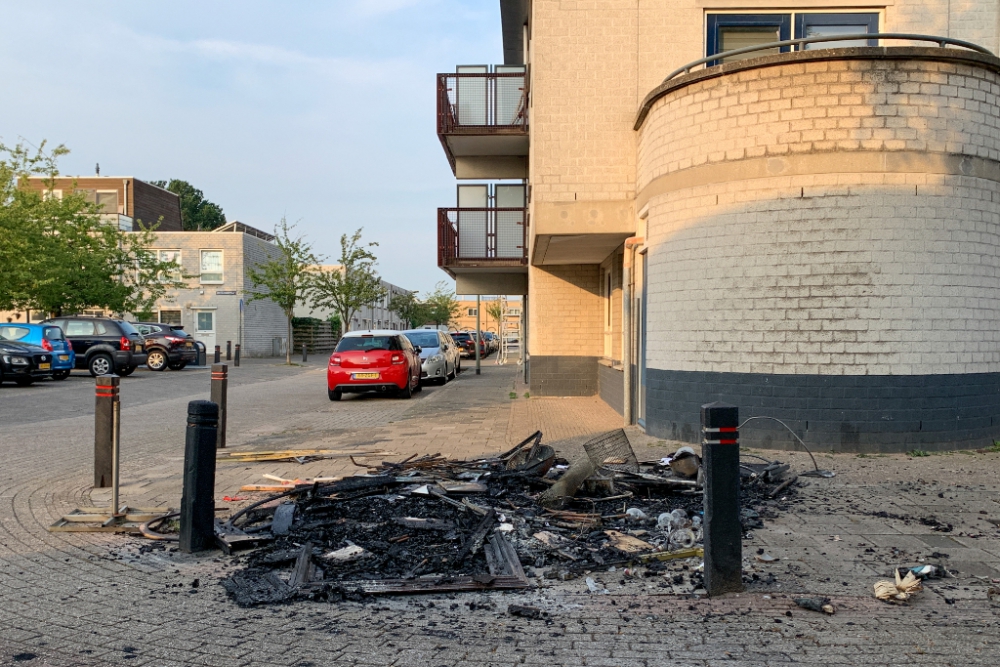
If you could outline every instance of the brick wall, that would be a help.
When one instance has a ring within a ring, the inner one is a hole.
[[[660,101],[642,129],[639,184],[662,188],[649,198],[648,364],[650,368],[731,373],[853,375],[903,375],[1000,372],[1000,125],[1000,77],[990,69],[923,61],[842,61],[829,63],[793,64],[736,73],[676,90]],[[875,153],[882,171],[856,172]],[[895,151],[906,151],[906,160],[885,162]],[[955,155],[950,162],[934,155]]]
[[[244,311],[243,344],[249,356],[271,356],[273,352],[273,338],[288,338],[288,321],[282,309],[275,303],[266,298],[247,304]],[[253,285],[246,276],[246,269],[256,267],[280,256],[280,250],[273,244],[247,234],[231,234],[242,238],[243,255],[242,253],[243,289],[249,292],[253,290]],[[228,233],[220,233],[215,236],[228,236]]]
[[[996,72],[957,63],[941,63],[922,60],[843,60],[839,61],[796,63],[749,69],[727,76],[701,81],[668,94],[655,103],[639,134],[639,190],[658,176],[700,165],[769,156],[782,156],[821,151],[906,150],[955,153],[1000,160],[1000,77]]]

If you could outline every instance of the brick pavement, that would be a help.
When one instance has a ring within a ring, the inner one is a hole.
[[[715,600],[689,598],[690,587],[671,585],[665,577],[629,579],[620,572],[592,573],[613,594],[589,595],[583,582],[536,579],[537,589],[528,592],[381,599],[371,603],[305,603],[244,611],[228,602],[216,581],[233,563],[217,554],[197,558],[169,551],[139,552],[148,542],[122,536],[48,533],[45,527],[71,507],[106,500],[107,493],[90,491],[92,419],[79,416],[45,422],[44,427],[4,426],[0,438],[0,552],[0,664],[39,665],[513,665],[520,664],[627,665],[922,664],[995,664],[1000,616],[986,602],[985,589],[1000,570],[1000,534],[986,519],[1000,517],[996,493],[1000,455],[971,453],[919,458],[820,456],[820,465],[838,470],[834,480],[811,480],[795,499],[777,503],[783,510],[745,543],[748,571],[761,577],[746,594]],[[288,446],[357,447],[464,457],[499,451],[540,427],[563,456],[572,457],[589,434],[619,425],[619,418],[597,399],[524,398],[515,367],[484,364],[482,377],[467,372],[455,383],[425,390],[413,400],[354,398],[333,404],[326,399],[320,367],[284,369],[250,363],[230,388],[230,448],[271,449]],[[134,505],[175,505],[179,499],[186,396],[123,409],[123,499]],[[871,585],[895,564],[924,558],[958,569],[958,578],[935,582],[909,607],[892,607],[871,599]],[[348,460],[219,466],[219,497],[266,473],[302,477],[355,471]],[[788,596],[799,590],[831,595],[839,612],[832,618],[797,609]],[[665,454],[676,446],[630,432],[641,459]],[[538,605],[550,614],[546,621],[508,617],[505,607],[513,602]],[[801,472],[809,460],[801,454],[756,452],[790,461]],[[758,547],[780,559],[767,565],[751,560]],[[953,524],[951,532],[934,531],[922,518]]]

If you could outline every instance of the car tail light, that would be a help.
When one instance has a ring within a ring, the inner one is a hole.
[[[51,343],[46,339],[42,339],[42,342],[41,347],[45,350],[50,352],[54,351]]]
[[[131,343],[130,339],[126,336],[122,336],[120,340],[120,347],[122,351],[127,351],[131,349]]]
[[[394,353],[391,357],[391,363],[395,365],[403,364],[404,360],[403,355]]]
[[[171,336],[168,335],[164,337],[167,341],[173,344],[179,344],[185,342],[186,339],[181,337]]]
[[[341,359],[340,355],[333,355],[330,360],[330,365],[333,366],[340,366],[341,364]]]

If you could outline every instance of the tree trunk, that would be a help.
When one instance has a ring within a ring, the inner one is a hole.
[[[287,325],[287,332],[286,357],[286,364],[291,365],[291,355],[293,343],[293,337],[292,314],[291,312],[286,311]]]

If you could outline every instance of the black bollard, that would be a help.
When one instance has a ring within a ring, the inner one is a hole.
[[[188,553],[210,549],[215,545],[214,512],[214,499],[218,406],[210,401],[198,400],[189,402],[185,451],[183,486],[181,505],[179,547],[181,551]]]
[[[214,359],[213,363],[218,364],[221,360],[221,349],[219,345],[214,346]]]
[[[307,362],[307,347],[305,343],[303,343],[302,346],[302,362],[305,363]]]
[[[95,462],[94,475],[94,488],[103,488],[112,486],[114,460],[113,449],[117,425],[115,417],[115,405],[119,400],[119,388],[120,378],[114,374],[96,377],[95,424],[94,458]]]
[[[226,345],[226,358],[227,362],[232,360],[232,342],[227,340]]]
[[[703,441],[704,505],[704,582],[708,595],[713,596],[742,591],[742,534],[739,503],[740,483],[738,429],[738,407],[718,402],[701,406]]]
[[[234,361],[234,367],[240,367],[240,356],[241,346],[238,342],[235,346]]]
[[[228,378],[228,364],[215,364],[212,366],[211,379],[211,391],[210,393],[211,401],[218,406],[218,448],[226,448],[227,404]]]
[[[203,367],[207,365],[207,348],[204,344],[196,345],[198,353],[198,357],[196,365]]]

